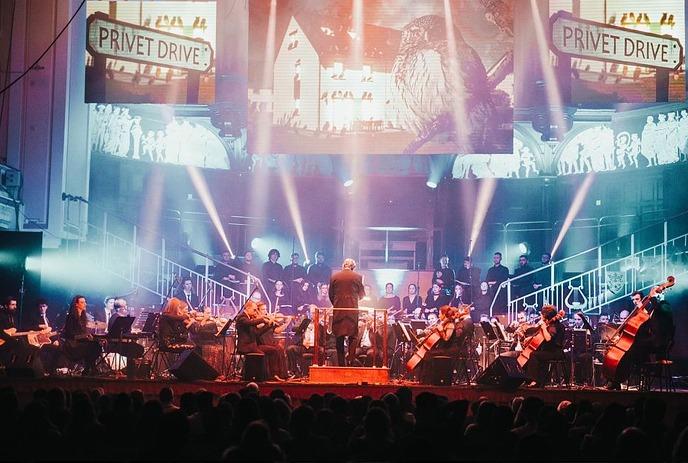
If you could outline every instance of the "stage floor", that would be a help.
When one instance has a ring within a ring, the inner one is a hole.
[[[288,382],[268,382],[260,383],[260,394],[268,394],[275,389],[282,389],[298,402],[308,399],[312,394],[334,393],[348,399],[367,395],[376,399],[390,392],[394,392],[401,386],[408,386],[415,396],[422,392],[426,391],[445,396],[450,400],[463,400],[476,401],[483,397],[498,403],[508,403],[516,396],[539,396],[546,402],[555,404],[563,400],[579,401],[586,400],[606,404],[614,402],[630,406],[640,397],[655,396],[667,402],[668,410],[677,411],[688,407],[688,390],[678,390],[674,392],[641,392],[633,390],[611,391],[602,389],[557,387],[540,389],[530,389],[522,388],[512,391],[503,390],[497,387],[477,385],[465,386],[433,386],[397,381],[382,385],[362,384],[315,384],[304,381],[290,381]],[[37,379],[0,377],[0,387],[11,386],[16,389],[22,401],[29,400],[34,390],[60,387],[69,390],[88,390],[99,387],[103,388],[106,393],[130,392],[138,388],[149,398],[156,397],[160,389],[165,386],[172,386],[177,397],[185,392],[194,392],[202,388],[219,395],[238,391],[245,386],[246,382],[228,381],[205,381],[185,382],[174,379],[166,380],[139,380],[87,377],[48,377]]]

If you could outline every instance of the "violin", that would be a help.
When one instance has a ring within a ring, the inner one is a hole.
[[[538,330],[533,336],[526,338],[522,344],[522,350],[517,358],[517,361],[522,368],[529,360],[532,353],[538,350],[545,340],[542,330]],[[539,326],[543,325],[547,327],[564,318],[566,313],[561,309],[555,316],[550,319],[545,321],[541,321]]]

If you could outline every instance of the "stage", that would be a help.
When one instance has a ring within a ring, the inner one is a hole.
[[[305,381],[289,381],[287,382],[264,382],[259,384],[261,395],[266,395],[276,389],[283,389],[296,403],[305,400],[314,394],[333,393],[347,399],[351,399],[366,395],[376,399],[388,393],[395,392],[401,385],[411,388],[414,397],[423,392],[429,392],[447,397],[450,401],[455,400],[476,401],[484,397],[497,403],[509,403],[515,396],[536,396],[542,398],[546,403],[557,404],[563,400],[577,401],[586,400],[603,404],[617,403],[629,406],[642,397],[658,397],[666,402],[669,413],[677,412],[688,403],[688,389],[681,389],[676,392],[642,392],[634,390],[610,391],[604,389],[555,387],[540,389],[521,388],[514,390],[505,390],[497,387],[476,385],[447,387],[423,385],[407,381],[394,381],[387,384],[316,384]],[[202,388],[217,395],[238,392],[248,383],[236,381],[205,381],[185,382],[174,379],[166,380],[139,380],[87,377],[47,377],[39,379],[1,377],[0,387],[13,386],[17,392],[21,401],[29,400],[34,390],[59,387],[68,390],[78,390],[85,391],[100,387],[107,393],[130,392],[137,389],[142,391],[147,398],[157,397],[159,390],[165,386],[172,386],[177,397],[186,392],[195,392]]]

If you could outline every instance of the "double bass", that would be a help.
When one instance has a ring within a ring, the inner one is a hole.
[[[517,358],[518,364],[523,368],[529,360],[532,353],[538,350],[544,341],[546,339],[539,328],[534,335],[525,339],[522,345],[522,350]],[[545,325],[548,326],[564,318],[565,313],[562,309],[556,315],[545,322]]]
[[[625,356],[632,347],[635,341],[641,326],[651,318],[652,312],[648,310],[652,299],[665,290],[675,284],[675,277],[669,276],[666,282],[652,288],[649,295],[643,299],[640,306],[635,308],[625,321],[616,331],[611,337],[608,347],[607,352],[605,353],[602,370],[605,377],[610,380],[616,380],[619,373],[619,366]]]

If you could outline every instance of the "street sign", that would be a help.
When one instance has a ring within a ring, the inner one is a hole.
[[[198,72],[208,72],[213,65],[213,50],[210,43],[202,40],[165,32],[112,19],[106,14],[99,12],[90,15],[87,21],[87,51],[93,55],[99,54],[109,58],[146,64],[150,64]]]
[[[662,35],[638,31],[577,18],[565,11],[559,11],[550,18],[551,46],[555,53],[567,55],[574,57],[591,59],[624,64],[671,70],[678,70],[683,62],[684,56],[683,46],[678,38],[667,35]]]

